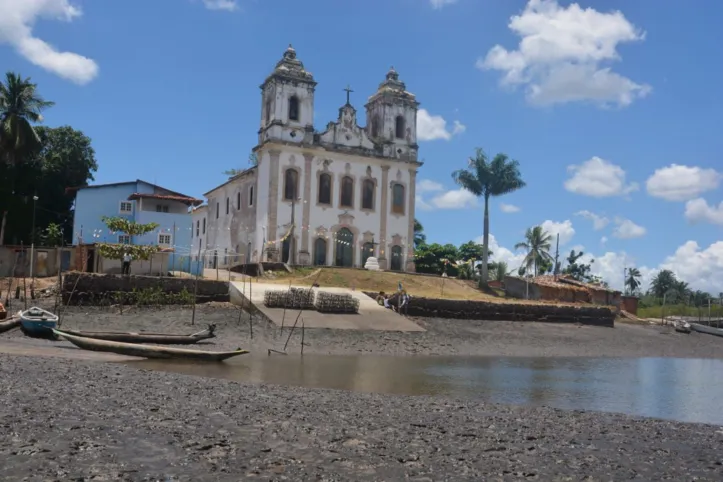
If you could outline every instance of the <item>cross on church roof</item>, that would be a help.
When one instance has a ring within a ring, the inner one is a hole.
[[[354,92],[350,87],[348,84],[347,87],[344,89],[343,89],[346,93],[346,104],[349,105],[350,105],[350,93]]]

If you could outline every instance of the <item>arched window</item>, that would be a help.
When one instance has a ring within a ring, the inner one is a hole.
[[[314,265],[322,266],[326,265],[327,247],[327,243],[325,239],[321,238],[317,238],[314,243]]]
[[[405,135],[405,121],[404,117],[400,115],[396,117],[395,124],[395,130],[396,138],[400,139],[404,139]]]
[[[237,193],[236,205],[237,203],[236,209],[239,210],[241,209],[241,193],[239,190]]]
[[[266,100],[265,107],[265,121],[268,125],[271,119],[271,100],[270,98]]]
[[[354,234],[347,228],[341,228],[336,234],[336,241],[335,266],[352,267],[353,263],[353,256]]]
[[[343,207],[353,207],[353,200],[354,182],[352,178],[348,176],[342,177],[341,188],[341,196],[340,205]]]
[[[319,177],[318,198],[318,204],[331,204],[331,175],[326,173],[322,173]]]
[[[401,246],[393,246],[391,252],[391,270],[397,271],[401,271],[403,258],[402,254],[402,250]]]
[[[368,258],[374,256],[374,246],[375,245],[370,242],[366,242],[362,247],[361,254],[361,267],[364,267]]]
[[[405,198],[405,187],[401,184],[393,184],[392,191],[392,212],[398,214],[404,214]]]
[[[291,255],[292,245],[292,240],[291,236],[287,236],[282,243],[282,263],[288,263],[290,259]]]
[[[299,100],[296,96],[292,96],[289,100],[289,112],[288,116],[290,120],[299,121]]]
[[[375,185],[373,181],[369,179],[364,179],[362,187],[362,209],[374,210],[374,205]]]
[[[284,199],[287,200],[291,200],[296,199],[298,190],[298,172],[294,169],[289,168],[285,172]]]
[[[374,139],[375,138],[379,136],[379,129],[380,125],[379,116],[375,114],[372,118],[371,123],[371,135]]]

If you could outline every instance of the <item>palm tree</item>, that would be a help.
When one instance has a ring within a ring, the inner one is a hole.
[[[0,162],[5,162],[11,165],[9,183],[11,194],[14,194],[14,165],[28,158],[40,147],[41,141],[32,124],[43,121],[41,112],[55,103],[46,101],[37,93],[37,85],[32,83],[29,78],[23,79],[18,74],[7,72],[5,84],[0,80]],[[0,245],[3,244],[5,226],[8,212],[5,208],[0,223]]]
[[[422,245],[426,243],[426,236],[423,231],[424,231],[423,225],[415,218],[414,221],[414,245],[415,249]]]
[[[624,282],[625,288],[627,288],[630,294],[633,295],[637,292],[641,284],[640,278],[642,276],[640,272],[637,268],[629,268],[627,272],[626,278]]]
[[[544,230],[541,225],[526,229],[525,237],[525,241],[516,244],[514,249],[525,249],[528,253],[524,260],[527,271],[533,266],[535,276],[537,276],[539,267],[553,261],[550,253],[552,236]]]
[[[480,286],[486,284],[488,279],[489,237],[489,197],[507,194],[522,188],[526,185],[521,176],[518,161],[510,160],[507,155],[501,153],[496,155],[490,162],[482,149],[477,148],[475,157],[469,159],[469,165],[467,169],[454,171],[452,177],[459,186],[478,197],[484,197],[483,252],[482,267],[480,279]]]
[[[490,264],[490,273],[495,281],[504,282],[504,278],[508,275],[510,271],[507,263],[503,261],[498,261]]]

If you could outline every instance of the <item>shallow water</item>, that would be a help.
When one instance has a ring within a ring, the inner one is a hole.
[[[558,408],[616,412],[640,416],[723,425],[723,411],[719,409],[723,396],[723,361],[706,359],[646,358],[521,358],[443,357],[343,356],[308,355],[304,357],[274,355],[267,357],[240,357],[221,364],[199,364],[153,360],[127,362],[134,367],[238,381],[409,395],[440,395],[475,399],[494,403],[544,405]]]

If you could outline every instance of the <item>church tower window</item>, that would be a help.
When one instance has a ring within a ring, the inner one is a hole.
[[[289,168],[285,172],[284,197],[285,200],[291,200],[295,199],[297,195],[298,181],[298,172],[294,169]]]
[[[352,178],[346,175],[342,180],[341,185],[341,201],[340,203],[341,207],[353,207],[353,198],[354,182]]]
[[[319,176],[318,204],[331,204],[331,175],[324,173]]]
[[[399,139],[403,139],[405,136],[405,121],[404,117],[400,115],[396,117],[395,124],[395,130],[396,138]]]
[[[271,100],[270,98],[266,100],[265,107],[265,120],[267,124],[271,121]]]
[[[404,209],[405,187],[401,184],[394,184],[392,190],[392,212],[396,214],[404,214]]]
[[[374,139],[375,138],[379,136],[379,125],[380,123],[378,115],[374,115],[371,122],[371,135]]]
[[[289,100],[289,119],[293,121],[299,121],[299,100],[297,96],[292,96]]]
[[[371,179],[367,179],[363,181],[362,192],[362,209],[374,210],[374,198],[375,188],[374,183]]]

